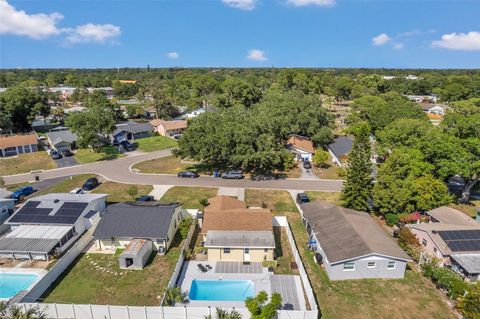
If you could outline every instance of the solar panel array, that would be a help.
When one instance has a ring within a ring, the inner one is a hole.
[[[480,251],[480,230],[458,230],[454,231],[438,231],[438,233],[442,239],[446,242],[451,251],[457,252],[462,251]]]
[[[9,222],[13,223],[36,224],[60,224],[73,225],[80,216],[89,203],[67,202],[63,203],[54,215],[49,215],[53,209],[51,208],[37,208],[39,202],[27,202],[24,206],[13,215]]]

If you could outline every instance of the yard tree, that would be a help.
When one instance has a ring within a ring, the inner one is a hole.
[[[344,207],[364,211],[369,210],[368,202],[371,197],[372,181],[371,144],[370,146],[369,135],[370,129],[367,123],[358,124],[355,134],[355,139],[350,153],[348,157],[346,181],[345,181],[340,198]]]
[[[265,291],[261,291],[254,297],[249,297],[245,300],[245,304],[251,315],[251,319],[272,319],[276,317],[278,310],[282,303],[282,296],[278,293],[273,293],[269,301],[268,295]]]
[[[329,154],[328,152],[321,149],[316,149],[313,158],[313,163],[320,167],[322,167],[326,166],[329,159]]]
[[[37,102],[34,106],[33,110],[35,114],[43,117],[44,123],[46,126],[46,118],[50,115],[51,109],[50,105],[47,103]]]
[[[445,183],[441,180],[436,178],[430,174],[415,179],[413,185],[412,198],[415,202],[415,209],[422,211],[427,211],[437,207],[449,204],[453,201],[453,196],[449,193],[448,188]]]

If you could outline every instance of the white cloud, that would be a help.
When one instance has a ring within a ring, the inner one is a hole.
[[[385,33],[383,33],[373,38],[372,39],[373,45],[378,46],[384,45],[385,44],[391,40],[391,38]]]
[[[179,54],[176,52],[169,52],[165,55],[169,58],[172,59],[177,59],[179,58]]]
[[[446,34],[442,35],[441,40],[437,40],[432,42],[432,47],[443,48],[452,50],[475,51],[480,51],[480,32],[472,31],[467,33],[456,33]]]
[[[288,0],[287,3],[287,4],[299,7],[302,6],[316,5],[317,6],[331,6],[335,5],[336,1],[337,0]]]
[[[404,44],[400,43],[395,43],[393,47],[398,50],[403,48],[404,46]]]
[[[266,56],[264,51],[256,49],[252,49],[248,52],[247,59],[254,61],[265,61],[269,59]]]
[[[7,2],[6,0],[0,0],[0,34],[9,34],[25,36],[35,39],[40,39],[59,34],[62,33],[57,26],[58,22],[63,19],[63,15],[56,12],[49,14],[40,13],[36,14],[28,14],[24,11],[18,10]]]
[[[67,43],[73,44],[78,43],[104,43],[113,41],[117,37],[122,33],[120,27],[110,24],[97,24],[90,23],[78,26],[72,29],[63,29],[68,34],[66,38]]]
[[[222,0],[223,3],[231,7],[243,10],[251,10],[255,8],[257,0]]]

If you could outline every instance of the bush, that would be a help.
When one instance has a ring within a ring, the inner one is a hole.
[[[464,296],[459,298],[459,301],[457,305],[457,309],[459,309],[464,317],[474,319],[480,319],[480,283],[475,283],[477,284],[472,284],[469,288],[468,293]]]
[[[338,167],[336,170],[337,175],[340,177],[344,177],[348,174],[347,173],[346,169],[342,168],[343,167]]]
[[[403,227],[400,231],[398,237],[398,243],[402,248],[409,245],[413,246],[420,247],[420,244],[416,236],[411,232],[409,228],[405,227]]]
[[[463,296],[469,288],[469,286],[457,273],[450,269],[445,267],[438,267],[435,262],[429,262],[422,265],[422,272],[424,276],[428,277],[435,283],[438,288],[443,289],[447,291],[447,295],[452,299],[456,299]]]
[[[181,221],[178,228],[182,239],[186,239],[188,235],[189,231],[193,221],[193,218],[190,216],[188,216]]]
[[[399,221],[399,218],[397,214],[389,213],[388,212],[385,216],[385,220],[388,226],[392,226],[396,225]]]
[[[262,260],[262,267],[269,267],[276,268],[277,266],[277,261],[264,260],[263,262]]]
[[[327,163],[329,159],[329,153],[326,151],[319,149],[317,149],[312,159],[313,163],[320,167],[324,167],[327,166]]]

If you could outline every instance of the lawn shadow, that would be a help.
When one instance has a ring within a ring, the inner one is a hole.
[[[275,254],[276,258],[281,257],[283,256],[282,239],[282,228],[280,227],[273,227],[274,238],[275,242]]]

